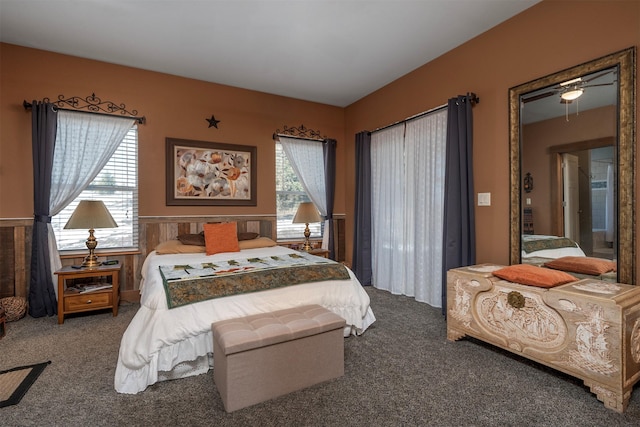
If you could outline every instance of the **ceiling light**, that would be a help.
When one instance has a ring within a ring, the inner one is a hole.
[[[582,88],[576,88],[578,87],[571,89],[561,94],[561,98],[568,101],[574,100],[576,99],[582,95],[584,91]]]

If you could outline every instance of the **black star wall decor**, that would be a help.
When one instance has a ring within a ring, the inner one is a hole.
[[[206,119],[209,123],[209,128],[212,127],[218,128],[218,123],[221,121],[215,119],[214,115],[212,115],[210,119]]]

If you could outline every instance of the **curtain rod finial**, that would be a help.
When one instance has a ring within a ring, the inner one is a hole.
[[[479,104],[480,100],[480,99],[476,94],[472,92],[468,92],[467,95],[472,104]]]

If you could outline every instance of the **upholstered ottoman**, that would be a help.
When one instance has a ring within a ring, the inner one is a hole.
[[[220,321],[212,324],[214,352],[214,380],[222,399],[226,411],[230,412],[344,375],[344,343],[343,330],[346,322],[343,318],[318,305],[307,305],[279,311]]]

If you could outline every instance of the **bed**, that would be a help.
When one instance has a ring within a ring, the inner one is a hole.
[[[555,260],[572,258],[576,259],[581,257],[596,263],[600,260],[603,262],[610,262],[613,267],[605,271],[589,272],[574,271],[571,273],[580,279],[595,279],[610,282],[617,282],[617,270],[614,265],[617,264],[609,260],[587,257],[585,253],[575,241],[565,237],[546,235],[522,235],[522,239],[521,262],[537,266],[546,266]]]
[[[257,238],[268,242],[237,252],[227,252],[209,255],[195,247],[196,252],[184,249],[190,245],[175,244],[180,249],[160,254],[157,250],[150,253],[143,264],[142,271],[140,307],[122,337],[116,369],[114,385],[117,392],[129,394],[139,393],[156,382],[206,373],[212,366],[213,342],[211,332],[211,324],[216,321],[273,311],[309,304],[319,304],[346,319],[345,336],[362,334],[376,319],[369,305],[369,297],[353,273],[347,269],[349,279],[311,282],[289,286],[210,299],[170,308],[161,271],[161,266],[194,265],[201,263],[223,263],[232,260],[266,257],[284,257],[297,252],[285,247],[272,246],[267,238]]]
[[[640,379],[640,287],[591,279],[574,280],[564,272],[524,264],[505,267],[488,263],[449,270],[447,274],[447,338],[454,341],[468,335],[581,379],[605,406],[618,412],[623,412],[628,404],[634,384]],[[528,280],[521,273],[533,269],[543,276],[551,275],[558,276],[552,280],[540,280],[537,286],[522,283]],[[521,276],[512,275],[506,281],[504,273],[508,270]]]

